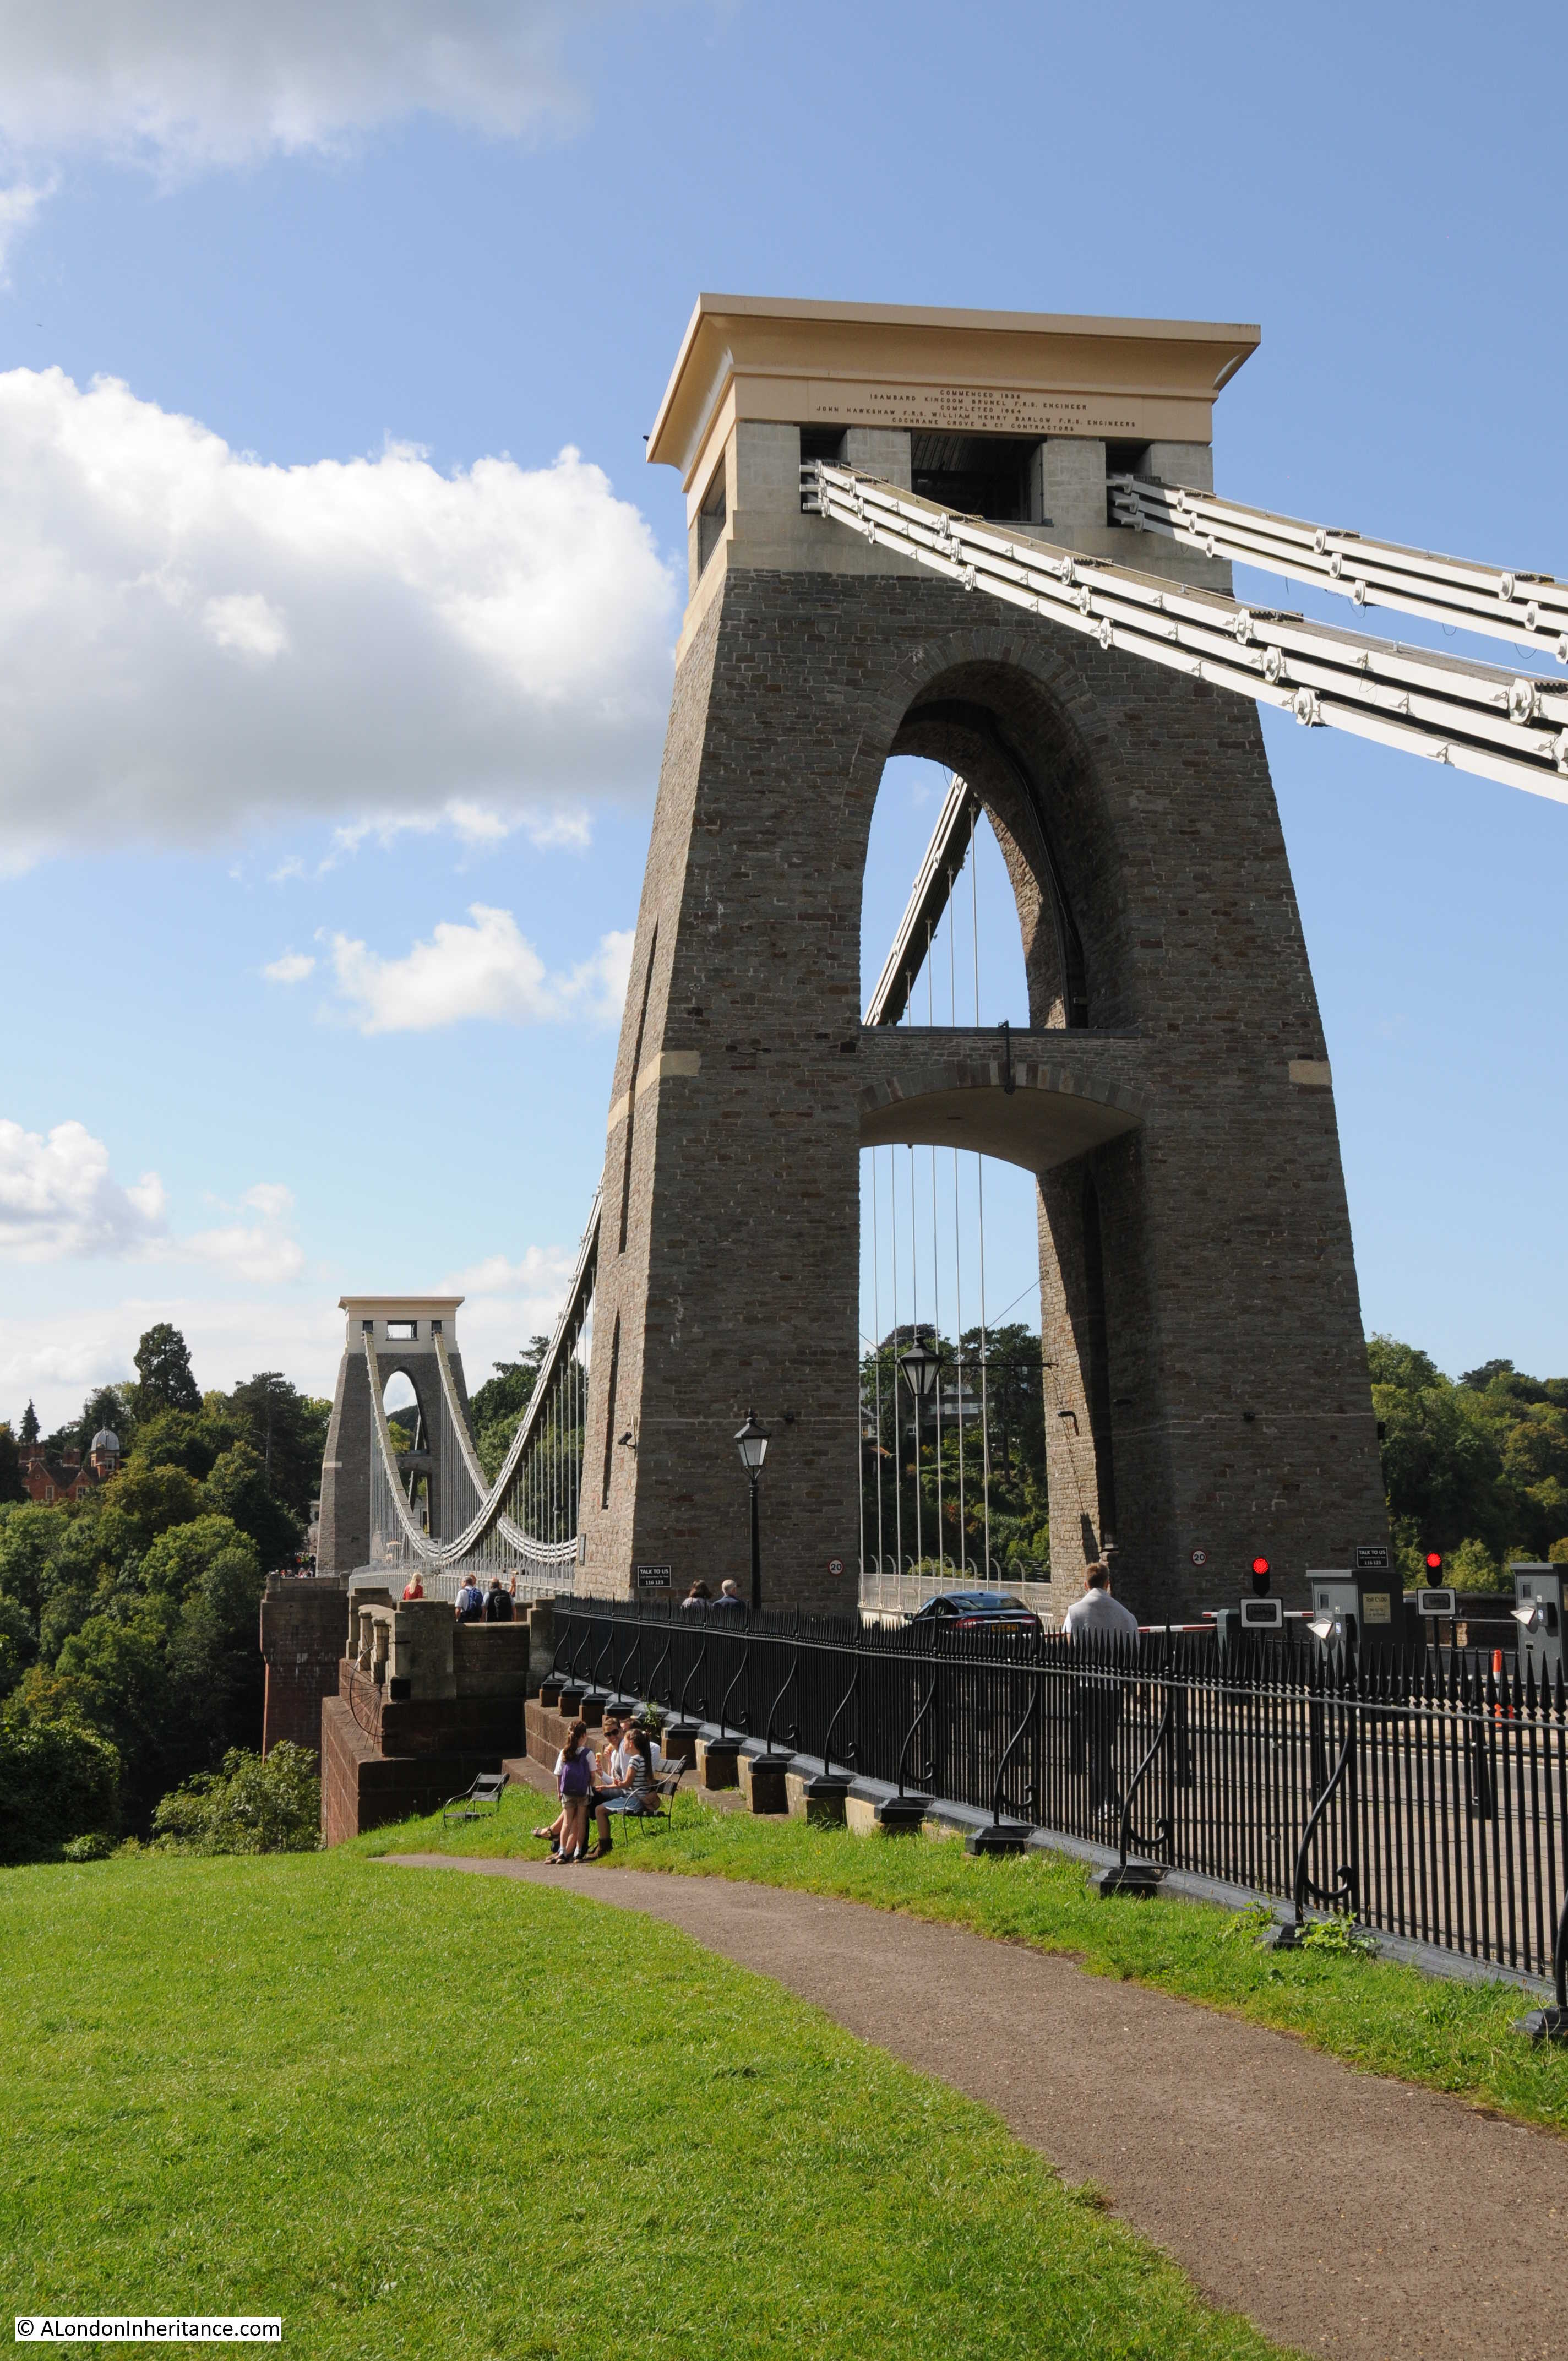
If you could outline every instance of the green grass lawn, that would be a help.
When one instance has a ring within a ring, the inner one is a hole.
[[[1358,2067],[1428,2084],[1562,2133],[1568,2133],[1568,2050],[1533,2048],[1510,2029],[1531,2000],[1511,1984],[1454,1982],[1385,1960],[1263,1951],[1226,1911],[1172,1899],[1100,1901],[1079,1863],[1038,1851],[1020,1859],[970,1859],[958,1842],[855,1838],[841,1831],[709,1810],[689,1796],[681,1800],[676,1828],[616,1848],[613,1864],[751,1880],[852,1899],[1075,1956],[1091,1971],[1137,1981],[1294,2034]],[[527,1856],[545,1851],[527,1836],[543,1800],[523,1790],[509,1790],[499,1820],[443,1829],[438,1817],[356,1840],[367,1851],[425,1850]]]
[[[1277,2351],[1246,2324],[1207,2310],[1175,2268],[1069,2189],[982,2109],[857,2041],[775,1986],[707,1953],[677,1931],[547,1889],[379,1869],[363,1843],[329,1855],[209,1861],[159,1857],[0,1872],[0,2247],[7,2310],[282,2312],[286,2347],[305,2356],[516,2361],[627,2352],[641,2361],[914,2361],[1080,2356],[1227,2361]],[[813,1854],[776,1829],[704,1824],[669,1855],[687,1865],[804,1877]],[[817,1856],[851,1883],[877,1869],[830,1843]],[[939,1882],[952,1864],[915,1857]]]

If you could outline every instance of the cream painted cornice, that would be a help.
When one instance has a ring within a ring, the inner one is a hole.
[[[792,422],[1210,441],[1212,400],[1261,341],[1256,325],[798,301],[704,293],[697,301],[649,439],[648,461],[676,467],[688,490],[718,415]]]

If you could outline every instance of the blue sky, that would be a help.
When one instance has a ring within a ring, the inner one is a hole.
[[[206,1384],[270,1365],[326,1388],[345,1287],[465,1284],[471,1361],[543,1324],[598,1175],[626,931],[634,918],[684,568],[679,485],[641,463],[642,440],[697,290],[1259,320],[1265,341],[1217,409],[1217,479],[1242,500],[1526,568],[1568,572],[1551,117],[1533,105],[1568,64],[1559,11],[1319,5],[1307,20],[1241,7],[751,4],[540,6],[515,0],[62,4],[0,17],[1,383],[0,983],[8,1017],[0,1136],[0,1413],[66,1414],[161,1315],[185,1325]],[[1460,1368],[1491,1354],[1563,1369],[1568,809],[1267,716],[1270,752],[1331,1047],[1365,1315]],[[912,765],[889,783],[868,899],[880,941],[930,825],[929,782]],[[1027,1272],[1027,1204],[999,1219],[999,1257]]]

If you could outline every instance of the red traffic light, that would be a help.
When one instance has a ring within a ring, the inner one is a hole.
[[[1425,1554],[1425,1566],[1429,1575],[1434,1576],[1441,1572],[1443,1563],[1442,1552],[1430,1551]]]
[[[1252,1561],[1251,1570],[1254,1576],[1261,1577],[1267,1576],[1271,1571],[1270,1563],[1266,1557],[1258,1556]]]

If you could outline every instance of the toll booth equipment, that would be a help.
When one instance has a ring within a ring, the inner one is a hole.
[[[1282,1602],[1275,1598],[1245,1598],[1235,1606],[1204,1610],[1206,1622],[1216,1632],[1219,1663],[1226,1665],[1237,1642],[1244,1635],[1254,1640],[1264,1636],[1282,1642],[1287,1639],[1287,1626],[1301,1620],[1298,1609],[1287,1614]]]
[[[1390,1549],[1386,1544],[1354,1548],[1350,1568],[1307,1570],[1313,1611],[1309,1628],[1323,1646],[1351,1646],[1362,1654],[1400,1643],[1403,1636],[1402,1584]]]
[[[1555,1564],[1512,1562],[1509,1568],[1515,1587],[1513,1616],[1519,1628],[1519,1664],[1521,1674],[1528,1668],[1537,1681],[1556,1679],[1563,1668],[1563,1577],[1568,1569]]]

